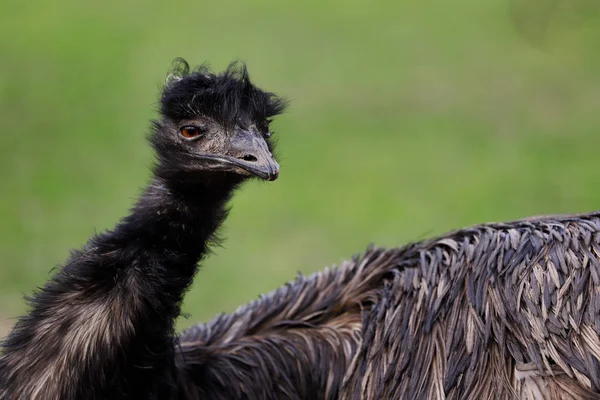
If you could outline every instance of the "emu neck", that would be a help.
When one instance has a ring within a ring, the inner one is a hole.
[[[174,275],[185,274],[189,266],[193,267],[204,256],[217,228],[221,225],[227,214],[225,207],[230,197],[235,185],[201,183],[194,185],[181,184],[177,185],[164,183],[161,179],[156,179],[148,187],[134,208],[132,214],[123,220],[111,235],[107,235],[106,245],[115,248],[125,248],[134,251],[138,250],[143,253],[137,256],[151,255],[167,258]]]
[[[171,303],[178,302],[192,280],[197,268],[197,264],[207,252],[210,244],[215,238],[215,232],[227,215],[226,205],[236,184],[210,183],[203,182],[192,185],[183,183],[169,184],[157,177],[146,189],[129,216],[122,221],[113,232],[102,235],[91,242],[97,255],[117,254],[120,258],[114,259],[113,264],[127,276],[134,276],[139,279],[133,282],[147,282],[151,284],[158,300]],[[168,299],[159,299],[164,295]],[[153,278],[149,282],[148,275]]]
[[[92,238],[81,251],[76,251],[61,270],[30,300],[32,308],[30,314],[21,318],[4,344],[4,356],[0,358],[0,398],[61,399],[132,398],[171,398],[176,376],[173,353],[175,344],[174,321],[179,314],[183,295],[191,283],[199,261],[205,255],[216,230],[226,216],[225,206],[237,182],[219,180],[191,185],[176,180],[173,185],[157,177],[148,187],[130,214],[112,230]]]

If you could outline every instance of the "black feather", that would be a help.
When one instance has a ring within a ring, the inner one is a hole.
[[[286,101],[273,93],[263,91],[252,84],[245,64],[241,62],[232,62],[223,73],[216,74],[212,73],[207,65],[203,65],[191,72],[187,62],[182,59],[176,59],[162,93],[160,110],[163,115],[169,118],[183,120],[193,118],[199,115],[207,116],[226,126],[233,126],[251,121],[262,121],[282,113],[286,106]]]

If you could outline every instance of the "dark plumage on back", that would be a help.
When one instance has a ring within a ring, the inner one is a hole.
[[[387,250],[374,248],[334,268],[292,282],[231,314],[223,315],[206,324],[190,328],[181,335],[181,347],[177,360],[188,388],[200,399],[522,399],[600,399],[600,212],[586,215],[545,217],[498,224],[480,225],[450,233],[435,239]]]

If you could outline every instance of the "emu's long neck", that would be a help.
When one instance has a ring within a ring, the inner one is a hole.
[[[207,246],[226,215],[225,205],[235,185],[167,186],[157,178],[147,189],[133,210],[114,230],[92,238],[82,250],[75,252],[65,266],[31,299],[32,309],[29,315],[22,318],[4,344],[4,355],[0,360],[0,398],[64,399],[125,398],[149,398],[150,394],[159,398],[168,398],[173,378],[174,319],[179,315],[182,296],[191,283],[199,261],[207,251]]]

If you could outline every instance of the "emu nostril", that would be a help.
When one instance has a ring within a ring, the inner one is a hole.
[[[246,161],[251,162],[256,162],[257,160],[257,158],[256,157],[252,155],[247,154],[242,157],[241,158]]]

